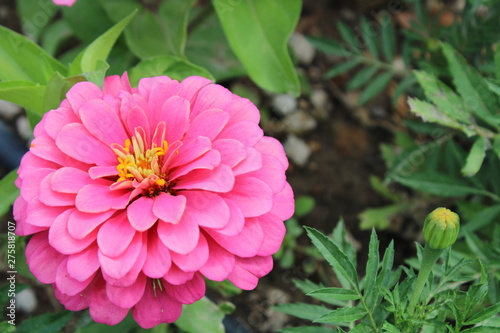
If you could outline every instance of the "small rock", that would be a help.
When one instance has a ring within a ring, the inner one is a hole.
[[[316,90],[313,90],[310,98],[312,103],[315,108],[320,109],[326,109],[326,108],[328,101],[328,95],[324,90],[318,89],[314,89]]]
[[[24,115],[19,117],[16,121],[16,128],[19,134],[23,139],[27,140],[31,139],[33,134],[28,120],[26,116],[25,117]]]
[[[289,115],[284,119],[284,123],[287,130],[292,133],[301,133],[309,131],[315,129],[317,125],[317,121],[311,116],[303,110],[298,110],[298,111]]]
[[[290,39],[290,45],[298,61],[303,64],[308,65],[311,63],[315,55],[315,48],[302,34],[295,32]]]
[[[27,288],[16,294],[15,298],[16,302],[16,308],[26,313],[30,313],[34,311],[36,309],[37,305],[37,301],[36,296],[32,288]]]
[[[275,111],[276,111],[281,115],[285,116],[295,111],[297,107],[297,99],[292,96],[288,94],[281,94],[279,95],[275,95],[272,100],[272,105]]]
[[[311,154],[311,150],[309,146],[303,140],[292,134],[289,135],[284,144],[284,148],[287,155],[297,166],[301,167],[305,166]]]
[[[21,113],[22,109],[18,106],[17,105],[7,101],[1,100],[0,101],[0,115],[2,115],[6,120],[10,120],[14,118],[17,114]]]

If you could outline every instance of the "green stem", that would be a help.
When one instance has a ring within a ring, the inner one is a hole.
[[[442,249],[432,249],[426,244],[423,252],[423,256],[421,265],[419,273],[417,279],[408,307],[408,313],[411,317],[413,315],[416,305],[422,293],[423,288],[434,265],[439,257],[443,251]]]

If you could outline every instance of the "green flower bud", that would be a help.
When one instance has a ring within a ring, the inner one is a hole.
[[[450,210],[442,207],[440,207],[431,212],[425,219],[423,232],[424,238],[429,247],[435,249],[445,249],[455,243],[460,229],[460,219],[458,215]]]

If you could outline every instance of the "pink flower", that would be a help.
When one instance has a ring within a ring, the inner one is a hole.
[[[71,6],[77,1],[75,0],[52,0],[56,5],[60,6],[62,5],[67,6]]]
[[[288,164],[281,143],[264,135],[259,125],[259,111],[249,100],[236,96],[223,87],[200,77],[189,77],[180,83],[165,76],[141,79],[137,88],[131,88],[126,75],[106,77],[102,90],[91,82],[77,83],[69,92],[59,108],[48,112],[36,127],[30,150],[22,160],[17,181],[21,194],[13,206],[18,235],[33,235],[25,249],[30,270],[42,283],[53,284],[56,296],[67,309],[77,311],[88,307],[95,321],[112,325],[121,321],[131,308],[134,319],[144,328],[177,320],[182,306],[199,300],[205,293],[204,277],[217,281],[227,279],[240,288],[248,290],[255,288],[259,278],[271,271],[273,264],[271,255],[279,249],[285,233],[283,221],[292,215],[294,206],[293,193],[284,175]]]

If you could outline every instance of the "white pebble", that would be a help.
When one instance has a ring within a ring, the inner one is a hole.
[[[301,167],[305,166],[311,154],[311,149],[303,140],[292,134],[289,135],[284,144],[284,148],[287,155],[296,165]]]
[[[295,111],[297,107],[297,99],[292,96],[288,94],[279,94],[281,95],[276,95],[274,96],[272,101],[272,105],[275,111],[276,111],[283,116],[291,113]]]
[[[315,55],[315,48],[302,34],[295,32],[291,37],[289,42],[292,49],[298,61],[303,64],[308,65],[311,63]]]
[[[26,116],[20,116],[16,121],[16,128],[19,134],[23,139],[27,140],[31,139],[33,134],[28,120]]]
[[[301,133],[309,131],[315,129],[317,125],[317,121],[311,116],[303,110],[298,110],[298,111],[287,116],[284,121],[285,126],[288,132],[295,133]]]
[[[4,100],[0,100],[0,113],[5,119],[9,120],[13,119],[16,115],[20,113],[23,110],[18,106],[10,102]]]
[[[324,90],[316,89],[314,90],[313,90],[310,98],[311,102],[316,109],[325,110],[328,102],[328,95]]]
[[[36,296],[32,288],[27,288],[16,294],[15,298],[16,300],[16,308],[26,313],[30,313],[36,309],[37,305],[37,301]]]

